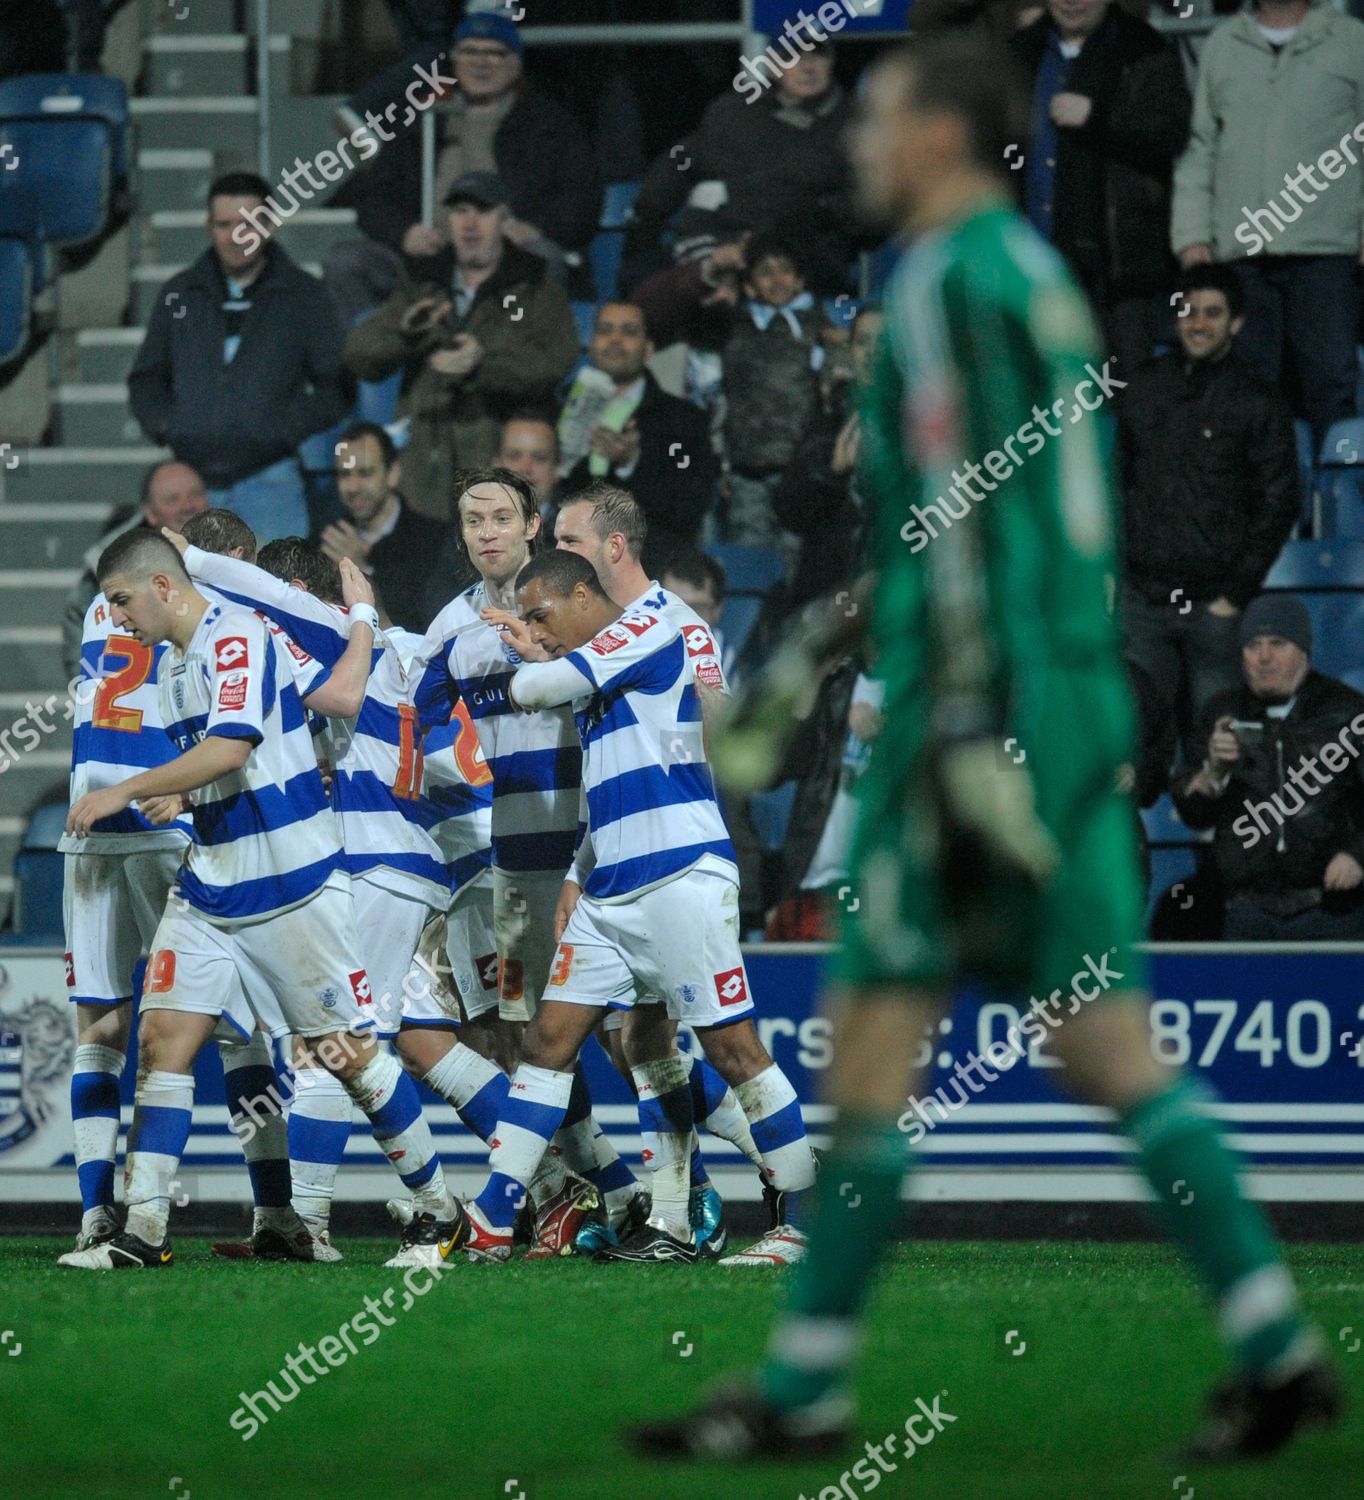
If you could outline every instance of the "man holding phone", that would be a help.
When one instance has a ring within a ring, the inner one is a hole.
[[[398,411],[411,421],[403,459],[404,497],[414,511],[446,523],[450,520],[457,470],[487,465],[497,451],[501,424],[524,404],[548,401],[579,355],[579,338],[566,294],[541,258],[517,246],[508,236],[509,209],[506,187],[493,172],[468,172],[455,181],[445,196],[451,251],[431,262],[430,279],[404,278],[381,308],[349,330],[343,355],[347,368],[361,380],[382,380],[402,369],[404,390]]]
[[[1364,694],[1311,669],[1312,629],[1306,608],[1294,595],[1266,593],[1247,607],[1240,627],[1242,685],[1210,699],[1201,723],[1207,758],[1193,776],[1183,775],[1174,790],[1176,805],[1189,827],[1214,829],[1213,860],[1227,897],[1223,937],[1230,941],[1345,941],[1364,936]]]

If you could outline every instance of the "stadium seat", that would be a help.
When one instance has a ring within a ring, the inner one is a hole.
[[[588,251],[590,268],[599,300],[606,300],[618,294],[617,284],[624,245],[625,227],[640,187],[639,181],[624,181],[606,185],[599,231],[592,241]]]
[[[1300,590],[1339,590],[1364,588],[1364,541],[1345,541],[1330,543],[1313,540],[1289,540],[1284,546],[1265,579],[1265,589]]]
[[[1299,595],[1307,609],[1312,622],[1313,636],[1312,667],[1328,675],[1338,677],[1364,664],[1364,592],[1304,592]]]
[[[761,596],[750,594],[728,594],[717,625],[734,660],[740,658],[754,630],[761,612],[763,603]]]
[[[0,367],[16,359],[26,350],[30,336],[33,288],[33,264],[28,247],[23,240],[4,238],[0,240]]]
[[[1163,794],[1158,800],[1140,813],[1148,841],[1152,846],[1171,843],[1189,843],[1201,841],[1207,837],[1206,832],[1193,830],[1182,822],[1173,800],[1168,794]]]
[[[67,803],[61,802],[42,805],[32,815],[14,866],[15,881],[12,926],[15,937],[30,941],[47,940],[62,941],[63,911],[62,898],[64,857],[56,848],[65,826]]]
[[[1324,439],[1319,457],[1317,483],[1320,490],[1321,516],[1320,535],[1326,538],[1341,536],[1364,536],[1364,418],[1351,418],[1333,424]]]
[[[0,171],[0,224],[8,233],[46,242],[60,248],[76,248],[98,238],[107,224],[111,207],[112,171],[109,131],[101,121],[75,120],[58,123],[39,120],[0,121],[0,155],[9,155],[18,165]]]
[[[1297,458],[1302,498],[1302,509],[1300,521],[1304,534],[1309,535],[1316,531],[1315,508],[1316,465],[1314,459],[1314,446],[1311,426],[1304,421],[1298,420],[1294,423]]]
[[[358,380],[356,386],[356,398],[353,413],[355,421],[370,421],[386,427],[395,419],[403,380],[403,372],[400,368],[384,380],[372,381]]]
[[[581,347],[586,348],[591,339],[598,308],[598,302],[575,300],[570,305],[579,337]]]
[[[705,550],[719,561],[725,570],[727,593],[766,595],[783,583],[786,575],[785,563],[781,553],[775,549],[737,544],[717,544],[708,545]]]
[[[67,74],[39,73],[0,80],[0,120],[30,119],[56,121],[87,119],[103,121],[109,133],[112,174],[116,184],[122,184],[127,178],[129,154],[130,113],[126,87],[121,80],[101,74]]]
[[[1189,881],[1196,871],[1196,853],[1193,847],[1186,845],[1152,846],[1149,850],[1151,873],[1147,896],[1146,924],[1148,928],[1159,902],[1179,883]]]
[[[771,790],[755,794],[750,800],[749,807],[751,822],[764,851],[776,853],[782,849],[798,787],[798,781],[790,780]]]

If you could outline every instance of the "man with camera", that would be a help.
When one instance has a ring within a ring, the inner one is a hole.
[[[1240,618],[1242,686],[1215,695],[1206,706],[1202,725],[1207,751],[1201,768],[1177,782],[1173,794],[1181,817],[1192,828],[1213,828],[1212,856],[1227,901],[1223,937],[1229,941],[1346,941],[1364,936],[1364,694],[1311,669],[1312,629],[1306,607],[1290,594],[1265,594],[1251,603]]]

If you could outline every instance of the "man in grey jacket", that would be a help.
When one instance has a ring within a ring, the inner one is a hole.
[[[1285,343],[1291,350],[1306,415],[1319,443],[1332,422],[1355,415],[1356,342],[1360,315],[1359,271],[1364,221],[1364,26],[1321,0],[1263,0],[1215,29],[1201,54],[1190,143],[1176,169],[1171,245],[1185,267],[1216,260],[1234,263],[1246,295],[1246,325],[1238,343],[1244,356],[1270,383],[1278,385]]]

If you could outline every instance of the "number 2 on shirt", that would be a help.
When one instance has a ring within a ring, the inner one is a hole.
[[[120,634],[111,634],[106,640],[102,660],[112,657],[125,657],[125,665],[115,672],[100,679],[95,695],[92,711],[92,727],[136,733],[142,728],[143,711],[119,703],[119,699],[141,687],[149,677],[154,659],[152,650],[132,637]]]

